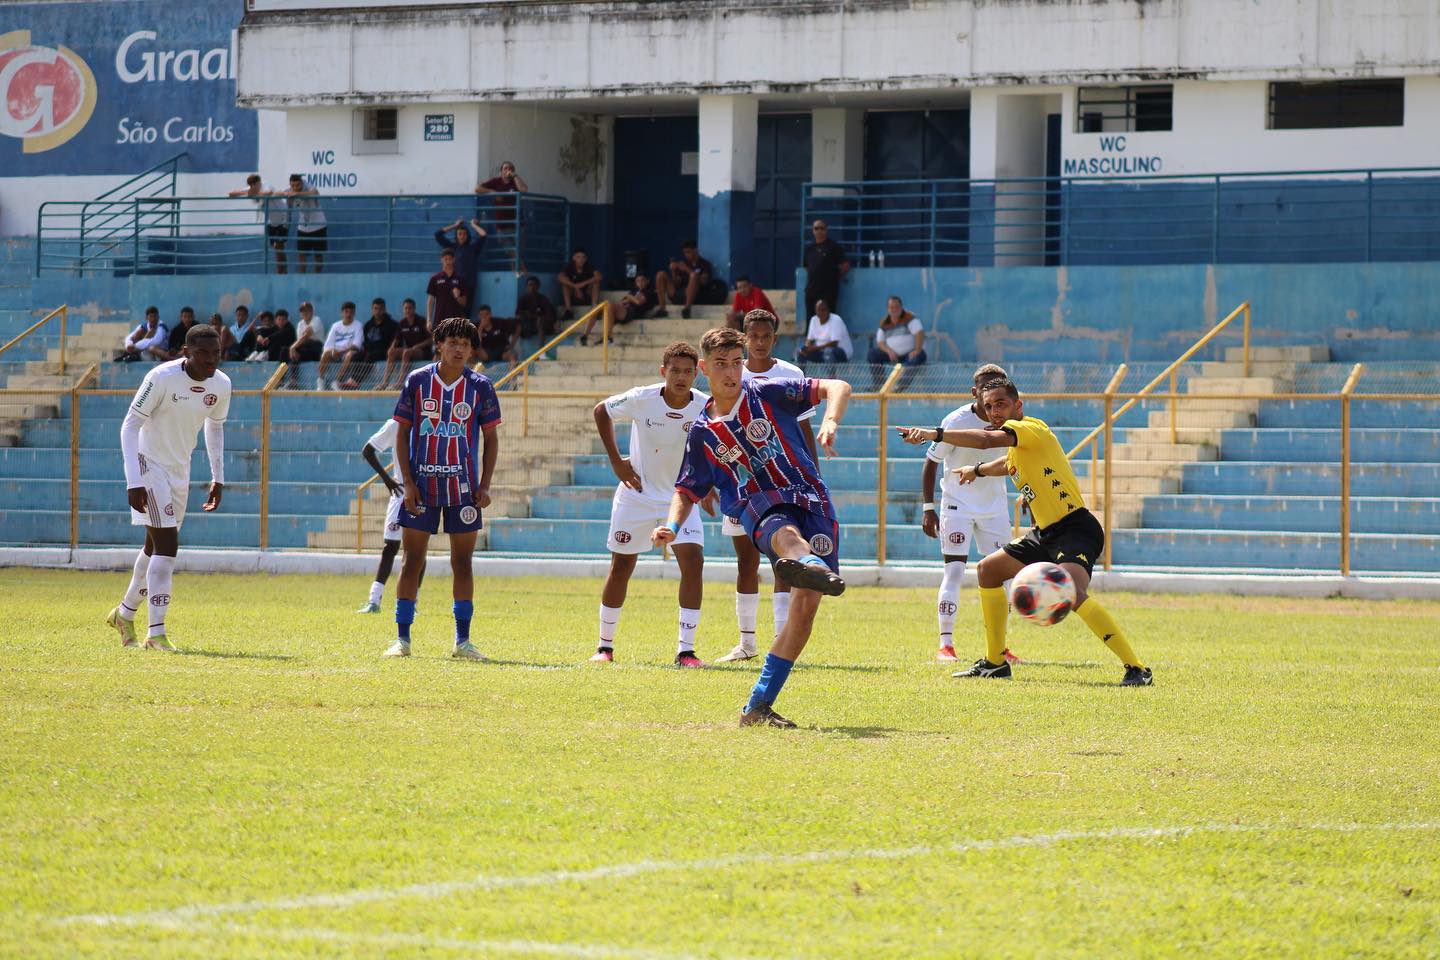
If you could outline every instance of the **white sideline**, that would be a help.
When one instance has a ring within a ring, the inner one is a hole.
[[[854,860],[898,860],[918,857],[1031,847],[1048,847],[1071,841],[1160,839],[1201,834],[1315,832],[1328,833],[1426,831],[1440,830],[1440,821],[1364,824],[1248,824],[1222,823],[1153,827],[1121,827],[1082,831],[1063,831],[988,839],[971,839],[950,844],[884,848],[824,850],[793,854],[756,852],[690,860],[645,860],[578,870],[559,870],[526,875],[483,875],[464,880],[306,895],[268,900],[249,900],[187,906],[167,910],[122,914],[90,914],[56,918],[59,923],[101,926],[154,926],[184,929],[217,917],[310,909],[342,909],[365,904],[406,899],[435,899],[460,893],[552,886],[566,883],[619,879],[659,873],[708,872],[747,866],[793,866]]]
[[[1094,581],[1099,589],[1148,593],[1216,594],[1315,598],[1338,597],[1361,599],[1440,599],[1440,577],[1313,575],[1291,570],[1169,569],[1131,569],[1096,572]],[[195,549],[181,548],[175,569],[189,572],[295,574],[350,574],[369,577],[373,572],[377,553]],[[136,548],[56,548],[0,547],[0,567],[35,567],[86,570],[131,570]],[[474,560],[474,574],[485,577],[552,576],[602,578],[610,562],[602,557],[477,556]],[[851,586],[937,587],[941,574],[939,562],[926,565],[844,565],[844,576]],[[634,576],[646,579],[678,579],[678,568],[655,555],[641,557]],[[715,558],[705,563],[705,580],[718,583],[735,581],[734,560]],[[975,584],[974,564],[966,565],[965,584]],[[771,575],[762,563],[762,579]]]

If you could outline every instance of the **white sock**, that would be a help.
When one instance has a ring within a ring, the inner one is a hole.
[[[138,554],[133,567],[132,578],[122,601],[120,614],[122,618],[133,621],[141,607],[147,593],[146,584],[148,569],[152,558],[142,550]]]
[[[744,649],[752,651],[756,649],[756,631],[758,616],[759,594],[746,594],[737,592],[735,596],[735,606],[740,635],[740,642]]]
[[[790,592],[779,592],[772,595],[772,601],[775,631],[775,636],[779,637],[788,621],[790,601]]]
[[[601,646],[612,647],[621,612],[621,607],[609,607],[601,603],[600,608],[600,617],[599,634]]]
[[[382,601],[384,589],[384,584],[378,581],[374,581],[370,588],[369,599],[369,603],[378,606]]]
[[[680,608],[678,622],[678,652],[694,652],[695,638],[701,616],[701,611],[697,609]]]
[[[147,574],[147,585],[149,605],[149,637],[165,635],[165,620],[171,600],[171,588],[175,558],[156,555],[150,558]]]
[[[953,646],[953,631],[961,588],[963,573],[966,565],[965,561],[947,561],[943,567],[943,578],[939,588],[937,600],[937,616],[939,632],[939,646]]]

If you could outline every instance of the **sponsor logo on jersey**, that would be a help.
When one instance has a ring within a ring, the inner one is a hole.
[[[464,425],[458,422],[441,422],[437,420],[426,419],[420,423],[420,437],[430,436],[449,437],[463,436],[466,432]]]
[[[809,542],[812,550],[816,555],[822,557],[827,556],[834,551],[834,542],[828,535],[822,534],[817,534],[811,538]]]
[[[188,398],[172,392],[172,398],[174,402],[179,402]]]
[[[665,415],[668,418],[678,420],[684,420],[684,414],[679,412],[671,411],[667,411]]]
[[[434,398],[423,398],[421,404],[421,413],[426,416],[433,417],[439,417],[440,402]]]
[[[153,389],[153,381],[147,379],[144,384],[140,393],[134,402],[132,408],[136,410],[140,410]]]
[[[208,407],[214,406],[218,401],[218,396],[214,394],[206,394],[203,398],[203,404]]]
[[[959,545],[965,543],[965,533],[958,531],[954,531],[949,534],[948,539],[951,544]]]
[[[193,393],[204,393],[206,388],[202,386],[198,385],[190,386],[190,391]]]
[[[459,514],[463,524],[471,524],[475,522],[478,517],[478,511],[473,505],[467,505],[462,507]]]
[[[452,405],[452,416],[455,420],[464,421],[469,419],[473,411],[470,404],[463,401]]]
[[[448,476],[461,474],[464,468],[460,465],[450,464],[421,463],[414,466],[417,473],[438,476]]]
[[[750,441],[758,445],[767,442],[771,435],[773,429],[771,424],[768,420],[756,418],[745,426],[745,434]]]
[[[629,532],[622,530],[618,530],[613,533],[615,541],[621,544],[626,544],[630,542],[632,538],[631,534]]]
[[[95,109],[98,89],[94,75],[85,60],[66,46],[47,47],[32,44],[29,29],[0,34],[0,134],[22,140],[22,152],[28,154],[44,152],[68,142],[86,126]]]
[[[728,464],[732,463],[737,460],[741,456],[743,452],[738,446],[732,447],[723,444],[719,444],[716,449],[717,456],[721,463]]]

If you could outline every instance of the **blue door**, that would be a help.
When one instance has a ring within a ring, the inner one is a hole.
[[[648,273],[653,274],[664,267],[671,256],[679,256],[681,243],[696,236],[698,209],[698,175],[682,173],[682,154],[698,152],[698,119],[693,116],[642,118],[617,118],[614,125],[615,159],[615,183],[612,258],[605,272],[614,287],[629,286],[624,276],[624,252],[636,250],[645,254]]]
[[[953,187],[933,193],[915,184],[901,184],[867,191],[870,195],[854,222],[861,227],[853,237],[836,237],[851,249],[852,262],[860,264],[872,252],[885,251],[887,266],[965,265],[967,259],[969,198],[967,190]],[[869,111],[865,116],[865,181],[900,180],[964,179],[969,177],[969,110],[931,110],[927,111]],[[928,220],[932,206],[939,232],[949,241],[933,252]]]
[[[768,290],[793,288],[801,251],[802,186],[811,177],[811,116],[806,114],[760,116],[757,135],[756,186],[754,232],[753,281]]]

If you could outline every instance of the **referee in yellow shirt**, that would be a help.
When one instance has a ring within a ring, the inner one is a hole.
[[[973,482],[980,476],[1000,476],[1008,473],[1014,480],[1036,523],[1029,533],[984,558],[977,567],[980,599],[986,631],[987,655],[954,677],[1011,678],[1013,669],[1004,657],[1008,601],[1002,585],[1027,565],[1038,562],[1056,562],[1068,572],[1076,588],[1075,612],[1126,666],[1121,686],[1147,686],[1153,683],[1152,671],[1138,659],[1121,629],[1101,603],[1087,594],[1093,565],[1103,549],[1106,535],[1098,519],[1087,509],[1069,461],[1054,434],[1045,422],[1025,415],[1017,387],[1009,378],[996,378],[980,386],[980,407],[993,427],[989,429],[948,430],[916,427],[898,428],[906,443],[941,442],[974,449],[1009,448],[1004,457],[958,470],[960,484]]]

